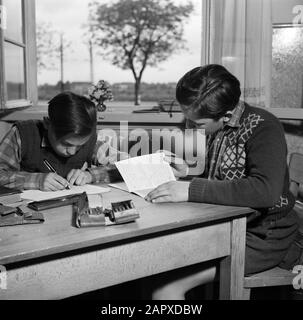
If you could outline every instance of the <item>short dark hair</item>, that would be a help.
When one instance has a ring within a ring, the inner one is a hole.
[[[64,92],[57,95],[49,101],[48,106],[48,113],[49,119],[55,135],[58,140],[66,135],[71,134],[83,137],[88,136],[95,130],[96,126],[96,109],[94,103],[86,97],[75,94],[71,92]]]
[[[224,67],[216,64],[211,64],[209,65],[197,67],[186,73],[179,81],[176,88],[176,98],[185,112],[189,111],[198,118],[207,118],[218,119],[222,117],[226,112],[234,109],[239,101],[241,93],[240,84],[239,80]]]

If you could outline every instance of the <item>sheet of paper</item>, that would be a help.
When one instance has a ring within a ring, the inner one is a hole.
[[[147,189],[134,191],[132,192],[138,195],[143,198],[145,198],[149,192],[153,190],[155,188],[149,188],[151,189]]]
[[[165,156],[164,153],[156,153],[154,154],[146,155],[132,158],[117,162],[115,164],[124,180],[129,191],[137,194],[144,197],[153,189],[162,184],[166,182],[176,180],[171,167],[164,159]]]
[[[118,183],[114,183],[108,184],[108,186],[114,188],[129,192],[129,191],[125,182],[116,182]]]
[[[110,191],[110,188],[107,188],[94,185],[91,185],[87,184],[89,185],[79,186],[74,186],[69,190],[54,191],[46,192],[38,190],[26,190],[22,192],[21,197],[22,199],[26,199],[35,201],[39,201],[46,200],[58,197],[74,194],[85,192],[88,194],[95,194],[102,193]]]
[[[116,183],[108,184],[110,187],[115,188],[128,192],[130,192],[125,182],[120,182]],[[136,194],[143,198],[151,191],[155,188],[152,188],[143,190],[132,191],[132,193]]]

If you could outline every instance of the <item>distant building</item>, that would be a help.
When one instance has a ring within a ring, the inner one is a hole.
[[[115,83],[112,85],[112,89],[116,91],[126,91],[133,90],[134,86],[134,83]]]
[[[70,89],[71,91],[76,93],[80,95],[86,95],[89,87],[92,85],[91,82],[71,82],[70,85]]]

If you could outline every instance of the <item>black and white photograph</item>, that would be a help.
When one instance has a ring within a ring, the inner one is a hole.
[[[20,311],[28,308],[10,304],[11,300],[55,300],[81,319],[120,318],[209,318],[222,307],[235,308],[234,301],[245,300],[252,304],[262,301],[303,301],[303,0],[0,0],[0,306],[5,300],[11,310]],[[82,303],[95,302],[90,308]]]

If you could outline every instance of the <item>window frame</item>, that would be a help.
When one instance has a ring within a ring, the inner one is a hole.
[[[210,46],[210,40],[209,42],[211,29],[210,23],[211,19],[211,0],[202,0],[202,33],[201,31],[202,39],[201,65],[213,63],[210,60],[210,56],[209,54],[211,49]],[[281,108],[267,107],[266,110],[272,113],[280,119],[291,120],[303,120],[303,109],[297,108]],[[273,23],[272,25],[273,27],[278,24]],[[299,25],[294,24],[294,28]]]
[[[21,0],[22,6],[23,32],[23,43],[4,37],[4,30],[0,29],[0,68],[2,71],[0,75],[0,103],[1,111],[32,106],[37,103],[38,92],[37,91],[37,76],[36,53],[36,42],[35,19],[35,0]],[[26,99],[10,100],[7,99],[7,88],[5,76],[5,67],[4,44],[9,43],[24,48],[24,82]],[[0,0],[0,6],[4,1]]]
[[[211,29],[210,25],[211,5],[211,0],[201,0],[202,2],[202,10],[201,19],[202,17],[201,35],[202,39],[201,40],[202,45],[201,46],[201,65],[205,65],[210,63],[210,33]]]
[[[298,119],[302,120],[303,118],[303,110],[302,108],[272,108],[272,107],[268,109],[271,109],[274,114],[276,109],[276,114],[277,114],[284,119],[294,119],[294,120]],[[303,29],[303,24],[280,23],[279,23],[273,23],[272,25],[273,29],[276,28],[293,28],[299,27]]]

